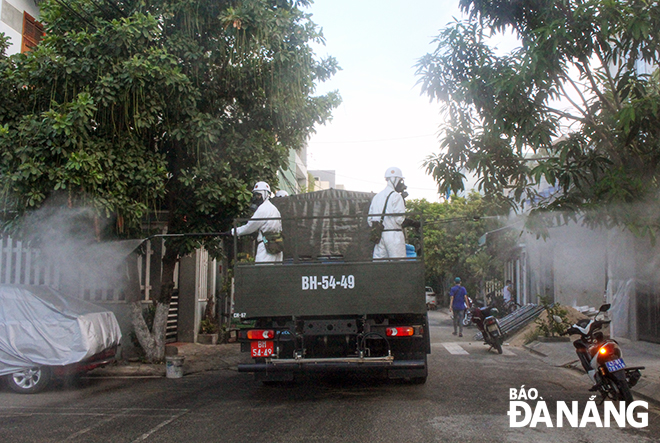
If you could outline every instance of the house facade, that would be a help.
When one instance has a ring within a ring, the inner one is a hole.
[[[555,302],[580,309],[597,308],[604,303],[610,303],[611,334],[616,337],[660,343],[660,245],[648,236],[636,236],[624,229],[616,228],[607,229],[591,227],[575,222],[549,229],[547,238],[538,238],[533,234],[522,231],[516,258],[510,261],[505,272],[505,278],[512,280],[517,290],[518,301],[522,303],[540,303],[540,297],[546,297]]]
[[[10,40],[10,46],[5,55],[10,55],[27,51],[38,44],[43,34],[43,26],[38,22],[39,14],[38,0],[0,0],[0,32],[4,33]]]
[[[287,165],[287,169],[281,169],[278,172],[279,186],[278,190],[285,190],[290,195],[297,194],[309,190],[310,186],[309,174],[307,168],[307,152],[306,147],[298,151],[294,149],[289,149],[289,155]]]

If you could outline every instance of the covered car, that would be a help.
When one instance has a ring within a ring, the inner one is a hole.
[[[104,308],[80,299],[66,295],[46,286],[0,285],[0,378],[5,375],[10,389],[22,393],[35,393],[45,388],[52,376],[80,373],[113,361],[121,338],[121,332],[114,313]]]

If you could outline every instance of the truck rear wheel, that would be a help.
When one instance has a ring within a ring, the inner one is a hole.
[[[255,380],[261,382],[263,386],[278,386],[283,384],[292,382],[294,380],[294,376],[293,372],[255,372],[254,375]]]
[[[423,376],[419,377],[412,377],[414,378],[410,379],[410,383],[413,384],[418,385],[425,384],[427,380],[427,376]]]
[[[428,357],[425,353],[424,358],[424,364],[423,375],[416,376],[411,378],[410,381],[411,384],[421,385],[426,383],[428,375]]]
[[[395,379],[402,380],[407,383],[414,384],[423,384],[426,382],[428,375],[428,367],[427,356],[425,353],[423,357],[419,357],[420,361],[422,358],[424,361],[424,365],[423,369],[390,369],[387,373],[388,379]]]

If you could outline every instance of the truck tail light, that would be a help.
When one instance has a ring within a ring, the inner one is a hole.
[[[248,331],[247,332],[247,338],[250,340],[264,340],[273,339],[275,336],[275,331],[273,330],[250,330]]]
[[[414,335],[414,331],[413,327],[392,327],[386,329],[386,335],[389,337],[403,337],[412,336]]]

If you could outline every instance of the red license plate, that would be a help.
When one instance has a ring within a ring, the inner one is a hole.
[[[264,357],[269,357],[273,355],[274,349],[274,341],[256,341],[251,343],[251,355],[253,358]]]

